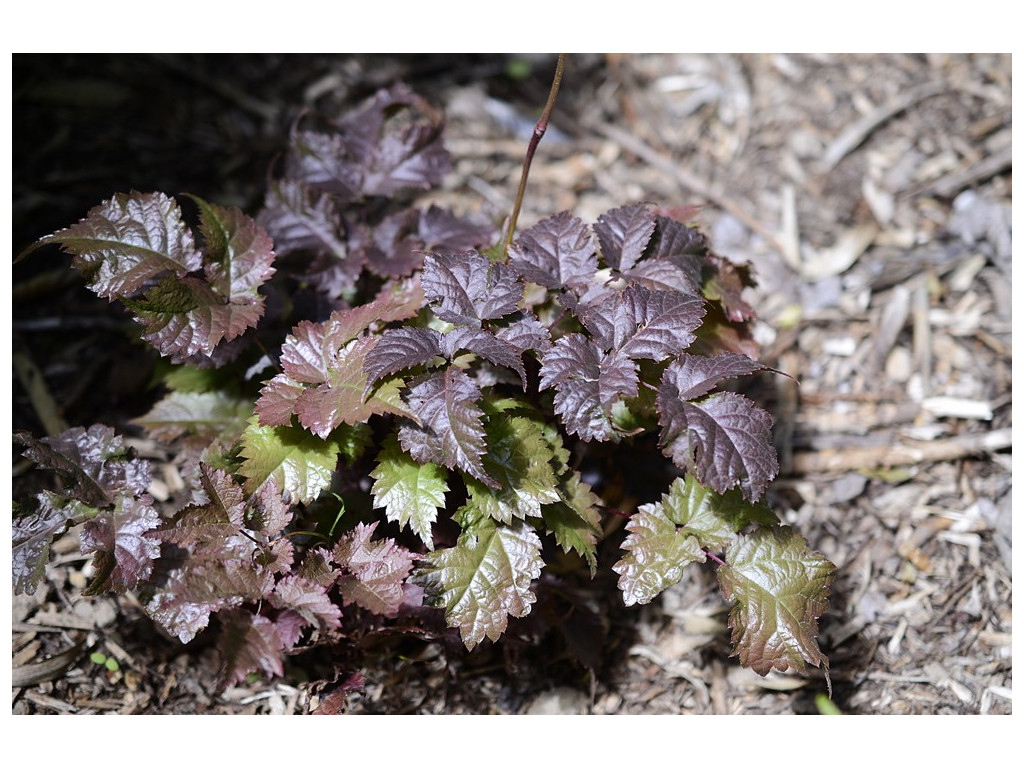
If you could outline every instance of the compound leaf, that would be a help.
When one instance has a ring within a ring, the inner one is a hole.
[[[543,563],[541,556],[541,541],[532,527],[517,519],[510,527],[484,519],[471,529],[463,532],[455,547],[429,553],[412,579],[424,588],[427,600],[433,605],[444,608],[447,625],[459,628],[462,640],[469,650],[487,638],[496,641],[506,629],[508,616],[523,617],[529,613],[536,597],[530,590],[531,581],[539,576]]]
[[[827,660],[821,652],[816,641],[818,619],[826,609],[830,586],[835,575],[835,566],[818,553],[811,550],[804,539],[788,527],[756,529],[752,534],[739,537],[726,553],[726,566],[718,569],[718,580],[726,598],[737,601],[729,616],[734,652],[743,664],[763,676],[773,669],[783,672],[791,668],[804,674],[808,664],[827,667]]]

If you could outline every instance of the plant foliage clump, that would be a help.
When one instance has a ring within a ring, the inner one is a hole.
[[[495,227],[435,207],[415,208],[415,194],[438,184],[450,166],[438,119],[402,85],[381,91],[347,117],[295,128],[283,169],[256,217],[186,196],[199,221],[194,232],[177,200],[159,192],[120,194],[92,209],[82,221],[36,242],[62,247],[96,295],[124,304],[141,327],[141,336],[176,367],[164,380],[165,395],[133,426],[186,457],[188,497],[169,509],[148,494],[152,467],[107,426],[75,427],[56,437],[15,436],[29,459],[64,478],[64,491],[46,491],[15,506],[13,567],[15,591],[32,592],[42,577],[52,540],[80,523],[82,551],[95,554],[91,593],[137,591],[150,618],[185,643],[217,619],[225,685],[254,672],[280,676],[285,657],[316,644],[340,642],[363,622],[411,621],[436,608],[468,649],[499,637],[536,604],[538,579],[552,557],[575,558],[595,575],[609,510],[573,460],[597,443],[628,447],[651,435],[676,476],[658,501],[642,504],[629,517],[613,570],[626,605],[649,603],[694,564],[713,560],[730,612],[734,656],[759,673],[828,665],[815,639],[835,568],[771,511],[764,494],[778,470],[769,414],[729,385],[760,370],[748,328],[754,312],[740,296],[751,281],[749,269],[716,255],[701,231],[641,203],[614,208],[589,225],[568,211],[555,214],[520,233],[503,253]]]

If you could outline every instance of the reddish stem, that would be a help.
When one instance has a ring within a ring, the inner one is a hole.
[[[726,566],[727,564],[720,558],[715,554],[708,549],[704,549],[706,556],[713,560],[721,566]]]
[[[546,130],[559,88],[564,68],[566,54],[559,54],[554,77],[547,102],[541,116],[536,125],[525,157],[519,186],[502,251],[503,256],[507,259],[509,245],[512,241],[525,192],[530,167],[537,147]]]

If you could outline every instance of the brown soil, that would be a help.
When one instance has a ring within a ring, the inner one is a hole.
[[[752,264],[760,283],[749,299],[758,310],[762,361],[792,376],[767,378],[759,395],[774,414],[783,471],[771,490],[776,510],[839,568],[819,640],[829,659],[834,703],[847,713],[996,714],[1011,713],[1011,72],[1009,55],[642,55],[571,57],[552,125],[534,161],[521,227],[568,208],[590,222],[607,209],[642,199],[666,206],[699,205],[717,252]],[[442,644],[416,641],[382,646],[360,670],[364,681],[343,699],[315,682],[333,660],[297,657],[285,678],[215,692],[216,661],[204,640],[187,648],[156,633],[132,598],[82,598],[86,562],[70,539],[58,542],[44,582],[33,596],[15,596],[12,613],[13,667],[25,679],[12,696],[13,713],[304,713],[338,706],[348,713],[809,713],[826,685],[822,675],[757,677],[730,658],[725,606],[706,573],[696,570],[650,606],[630,610],[608,605],[608,642],[592,671],[561,663],[565,650],[520,642],[463,655]],[[14,250],[81,217],[94,204],[121,190],[192,192],[223,204],[258,207],[267,173],[298,110],[358,99],[399,76],[445,111],[455,173],[430,201],[501,218],[510,209],[525,147],[554,64],[538,57],[527,79],[509,79],[504,57],[38,56],[14,56]],[[24,384],[34,366],[67,424],[123,424],[146,410],[151,363],[105,304],[84,291],[65,265],[17,264],[14,273],[14,341],[23,376],[14,380],[13,426],[40,435],[48,428]],[[89,660],[93,650],[119,662],[115,673]],[[16,454],[15,485],[30,482]]]

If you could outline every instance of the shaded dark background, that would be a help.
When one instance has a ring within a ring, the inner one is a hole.
[[[12,57],[12,127],[13,161],[12,252],[15,256],[39,238],[79,221],[91,208],[121,191],[190,193],[224,206],[237,206],[252,214],[260,208],[268,179],[286,144],[291,126],[308,109],[332,115],[400,78],[440,109],[444,109],[443,89],[468,82],[483,83],[488,92],[532,111],[544,103],[553,69],[545,57],[524,58],[497,54],[19,54]],[[48,246],[12,267],[14,349],[35,362],[69,425],[85,425],[98,421],[114,425],[145,412],[152,399],[147,388],[155,356],[136,341],[134,325],[117,304],[112,306],[84,288],[67,255]],[[17,377],[14,383],[14,427],[42,435],[43,427]],[[566,98],[560,105],[563,113],[571,107]]]

